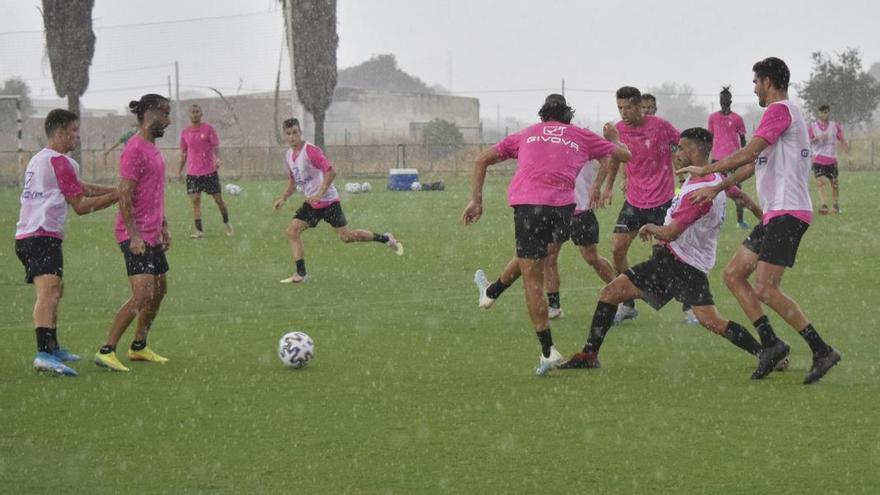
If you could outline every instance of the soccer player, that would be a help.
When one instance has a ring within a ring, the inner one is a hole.
[[[632,152],[632,159],[625,165],[626,183],[626,198],[618,217],[612,238],[612,254],[614,267],[617,273],[623,273],[628,269],[627,252],[640,227],[649,223],[662,224],[674,194],[674,180],[672,170],[672,148],[678,143],[679,131],[664,119],[651,115],[644,115],[641,107],[642,95],[637,88],[626,86],[616,92],[617,104],[621,119],[614,127],[606,125],[605,138],[613,140],[619,139]],[[615,323],[634,318],[639,314],[632,299],[622,302],[615,319]]]
[[[728,86],[724,86],[719,94],[721,110],[713,113],[709,116],[707,129],[713,136],[713,144],[711,158],[713,163],[726,157],[746,145],[745,125],[741,116],[731,110],[732,96]],[[737,224],[742,230],[749,230],[750,226],[744,221],[744,204],[735,199]]]
[[[302,283],[309,279],[305,263],[303,246],[301,236],[306,229],[315,227],[322,219],[334,228],[340,240],[345,243],[374,241],[384,244],[398,255],[403,255],[404,251],[403,245],[391,233],[379,234],[363,230],[352,230],[347,225],[347,220],[341,207],[338,193],[333,183],[336,173],[331,163],[317,146],[304,140],[299,121],[293,117],[283,122],[283,129],[290,148],[285,155],[285,161],[288,171],[288,186],[280,198],[274,202],[273,210],[277,212],[296,191],[299,185],[305,197],[305,201],[297,211],[286,232],[290,243],[296,270],[295,274],[279,281],[283,283]]]
[[[609,261],[598,253],[599,225],[593,210],[594,207],[604,207],[611,199],[614,180],[617,174],[617,163],[608,163],[600,167],[594,181],[592,161],[582,168],[575,181],[575,209],[571,221],[570,232],[564,232],[558,229],[553,232],[553,241],[548,246],[548,255],[546,259],[544,285],[548,302],[548,318],[552,320],[564,317],[564,313],[561,307],[559,292],[560,282],[558,268],[558,257],[562,244],[570,238],[577,247],[586,262],[605,283],[610,282],[616,274]],[[483,270],[478,270],[475,274],[475,282],[478,288],[478,306],[487,310],[502,293],[520,277],[521,273],[515,253],[513,258],[508,262],[499,278],[493,283],[489,283]],[[600,184],[607,179],[604,191],[599,192]],[[606,174],[606,168],[612,169]],[[597,206],[595,198],[599,198]]]
[[[647,93],[643,93],[641,100],[641,107],[643,115],[648,116],[652,116],[656,115],[657,111],[657,106],[656,99],[654,95]]]
[[[690,305],[700,324],[754,356],[760,355],[761,346],[747,330],[737,323],[722,317],[715,306],[709,285],[708,274],[715,264],[717,240],[724,217],[726,195],[722,192],[711,202],[694,203],[691,199],[691,193],[702,188],[719,184],[723,177],[718,173],[701,178],[693,175],[687,179],[667,212],[662,226],[651,223],[640,226],[639,235],[645,242],[654,238],[660,241],[649,260],[628,269],[603,288],[594,314],[587,341],[582,350],[559,367],[566,369],[600,368],[598,352],[611,326],[619,303],[629,298],[641,298],[658,310],[673,298]],[[676,163],[681,166],[707,166],[713,136],[704,128],[692,128],[681,132],[679,148],[676,152]],[[737,196],[741,192],[733,185],[732,190]]]
[[[36,370],[76,377],[77,372],[64,363],[78,361],[80,357],[59,346],[57,332],[58,308],[63,292],[63,260],[62,245],[65,221],[70,207],[80,216],[111,206],[117,201],[116,188],[85,183],[80,180],[80,165],[66,154],[76,149],[79,137],[79,119],[76,114],[62,109],[53,109],[46,117],[44,126],[48,141],[46,147],[32,157],[25,171],[23,191],[20,198],[21,206],[19,219],[16,225],[15,244],[16,254],[24,266],[26,282],[34,285],[36,294],[33,317],[37,343],[37,352],[33,365]]]
[[[127,354],[128,360],[164,363],[169,360],[153,352],[147,345],[148,334],[167,290],[167,274],[169,267],[165,253],[171,247],[171,237],[164,209],[164,191],[166,164],[154,140],[163,136],[169,123],[170,106],[168,98],[155,94],[148,94],[128,105],[137,118],[140,130],[125,146],[120,162],[119,207],[115,227],[115,236],[123,254],[132,295],[117,312],[112,322],[105,343],[95,355],[95,364],[113,371],[126,372],[130,369],[120,362],[115,353],[118,342],[133,320],[137,319],[136,332]]]
[[[757,369],[752,375],[752,379],[762,379],[789,355],[790,346],[776,336],[761,304],[769,306],[806,341],[813,354],[812,366],[804,380],[805,385],[816,382],[841,360],[841,354],[822,339],[797,302],[780,290],[785,269],[794,265],[799,244],[812,219],[812,205],[809,192],[810,152],[807,126],[799,108],[788,98],[789,68],[780,58],[768,57],[754,64],[754,89],[761,107],[766,108],[758,127],[748,144],[727,158],[708,166],[682,168],[678,173],[691,173],[701,176],[717,172],[736,171],[717,186],[704,188],[695,193],[695,201],[710,200],[727,185],[736,184],[756,173],[758,196],[764,213],[762,220],[747,237],[725,269],[725,282],[757,330],[763,347]],[[754,287],[748,280],[752,273],[757,273]]]
[[[836,145],[839,141],[847,155],[849,164],[852,165],[851,149],[843,134],[843,128],[839,123],[830,120],[830,105],[821,105],[818,110],[818,119],[810,124],[808,131],[812,147],[813,162],[812,169],[817,181],[821,205],[818,211],[821,216],[829,214],[826,186],[830,182],[832,191],[833,209],[834,214],[840,214],[839,201],[839,176]]]
[[[186,179],[187,192],[192,202],[194,222],[196,230],[190,237],[198,239],[203,237],[204,233],[201,215],[201,193],[204,192],[212,196],[221,214],[227,235],[233,235],[234,231],[233,227],[229,220],[228,210],[222,196],[218,172],[220,167],[219,152],[219,139],[213,127],[209,124],[202,121],[202,111],[199,105],[193,104],[190,108],[189,113],[191,124],[180,133],[180,166],[178,174],[182,176],[186,167]]]
[[[554,241],[554,231],[567,231],[570,227],[572,214],[575,208],[574,188],[576,176],[589,160],[608,157],[619,162],[629,160],[630,155],[624,146],[611,142],[588,130],[570,125],[574,112],[561,94],[550,94],[539,111],[541,122],[509,136],[479,155],[476,161],[471,181],[472,186],[471,199],[463,211],[462,220],[465,225],[476,223],[482,215],[482,195],[486,172],[490,165],[512,158],[517,159],[517,169],[508,189],[508,203],[514,210],[516,256],[524,281],[525,296],[530,318],[541,346],[541,353],[536,375],[544,375],[563,361],[563,356],[554,348],[543,287],[548,246]]]

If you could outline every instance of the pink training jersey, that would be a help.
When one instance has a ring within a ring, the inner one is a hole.
[[[810,224],[812,218],[812,205],[809,192],[810,160],[810,149],[807,128],[799,108],[788,99],[770,104],[762,117],[754,136],[763,138],[769,145],[760,154],[756,162],[756,182],[759,201],[764,212],[763,223],[767,223],[773,218],[788,214]]]
[[[180,150],[187,153],[187,175],[200,176],[209,175],[217,171],[215,156],[215,148],[219,146],[219,139],[213,127],[206,123],[201,123],[195,127],[191,126],[187,127],[181,132],[180,141]]]
[[[837,142],[844,139],[842,126],[838,122],[829,121],[826,125],[819,121],[814,121],[808,128],[809,137],[811,141],[813,158],[813,162],[818,165],[828,166],[837,164]]]
[[[508,202],[510,206],[526,205],[563,206],[575,203],[575,178],[589,160],[611,155],[617,149],[615,145],[589,130],[558,122],[545,122],[535,124],[505,138],[494,145],[494,149],[501,159],[517,159],[517,168],[508,188]]]
[[[144,242],[153,246],[159,245],[162,224],[165,217],[164,208],[164,190],[166,165],[159,148],[139,135],[134,135],[123,150],[120,163],[120,180],[130,180],[136,182],[132,194],[133,215],[137,231]],[[121,212],[116,217],[115,232],[117,242],[123,242],[131,238],[125,227]]]
[[[616,125],[620,135],[620,139],[629,149],[633,157],[626,165],[626,200],[632,206],[643,209],[657,207],[671,200],[675,193],[674,179],[672,168],[672,154],[671,147],[679,142],[679,131],[667,121],[655,116],[645,116],[642,126],[634,127],[620,120]]]
[[[83,194],[84,190],[79,180],[79,164],[65,155],[48,148],[45,148],[32,157],[26,169],[23,191],[20,198],[21,206],[19,219],[16,225],[15,239],[42,236],[63,239],[65,221],[69,210],[67,199]]]
[[[289,149],[285,155],[285,160],[289,175],[302,190],[306,197],[312,196],[318,193],[324,180],[324,174],[332,169],[332,164],[318,147],[310,143],[306,142],[301,150],[297,152],[293,149]],[[309,203],[311,207],[317,209],[324,208],[339,201],[339,194],[332,182],[320,200]]]
[[[724,219],[726,195],[723,190],[710,202],[694,203],[691,198],[692,192],[705,187],[714,186],[722,182],[723,177],[716,173],[701,178],[689,177],[682,186],[680,193],[676,196],[667,212],[664,225],[674,222],[683,230],[677,239],[665,243],[679,260],[705,273],[709,273],[716,263],[717,239]]]
[[[736,113],[732,112],[725,114],[720,111],[710,115],[708,122],[708,130],[713,136],[713,142],[711,154],[711,159],[717,161],[725,158],[740,149],[741,145],[740,136],[745,136],[746,132],[743,119]]]

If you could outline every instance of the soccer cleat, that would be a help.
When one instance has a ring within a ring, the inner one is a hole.
[[[614,317],[612,325],[617,325],[621,323],[626,320],[632,319],[636,319],[638,316],[638,311],[633,307],[626,306],[626,305],[622,303],[618,305],[618,309]]]
[[[404,248],[401,242],[396,239],[391,233],[385,233],[384,235],[388,237],[388,241],[385,242],[386,245],[395,252],[398,256],[402,256],[404,253]]]
[[[814,354],[813,361],[810,371],[806,376],[803,382],[805,384],[811,384],[816,382],[822,378],[826,373],[842,359],[841,354],[836,350],[830,347],[829,350],[822,353]]]
[[[600,363],[598,359],[598,354],[595,352],[578,352],[558,367],[561,369],[597,369],[601,367]]]
[[[700,325],[699,321],[695,315],[692,309],[689,309],[683,312],[684,316],[684,320],[686,324],[695,325]]]
[[[103,354],[99,352],[95,356],[95,364],[111,371],[126,372],[131,371],[120,362],[114,352]]]
[[[819,214],[822,215],[828,215],[829,211],[829,209],[827,205],[826,204],[822,204],[818,211]]]
[[[229,236],[233,236],[234,234],[234,229],[231,223],[226,223],[225,225],[226,231],[226,235]]]
[[[310,278],[309,274],[303,275],[295,274],[287,278],[280,280],[280,283],[284,284],[301,283],[307,282]]]
[[[202,231],[198,230],[195,230],[197,231],[190,235],[191,238],[196,239],[200,239],[204,237],[204,233]]]
[[[168,359],[157,354],[148,347],[143,348],[145,349],[137,350],[129,349],[127,352],[128,359],[132,361],[145,361],[159,363],[164,363],[168,362]]]
[[[563,319],[564,317],[564,311],[560,308],[548,307],[548,318],[551,320],[559,319]]]
[[[842,211],[837,204],[834,204],[832,208],[833,208],[833,214],[835,215],[839,215],[841,212]]]
[[[488,309],[494,304],[495,300],[487,296],[486,292],[490,284],[483,269],[479,269],[475,272],[474,281],[478,289],[478,306],[484,309]]]
[[[750,230],[751,228],[751,226],[747,223],[744,221],[738,221],[737,223],[738,227],[742,230]]]
[[[787,370],[790,366],[790,358],[791,357],[787,356],[778,363],[777,363],[775,367],[774,366],[774,371],[778,372],[782,372]]]
[[[777,342],[771,346],[763,349],[760,354],[758,366],[751,376],[752,379],[757,380],[765,377],[776,368],[779,363],[788,357],[790,348],[783,340],[777,340]]]
[[[564,360],[563,356],[556,350],[555,346],[551,346],[551,349],[549,357],[545,357],[541,354],[538,367],[536,368],[535,373],[538,376],[545,376],[554,368],[558,367]]]
[[[49,372],[66,376],[78,376],[78,373],[74,369],[67,366],[58,359],[54,354],[45,352],[37,352],[33,365],[35,370],[41,372]]]
[[[66,349],[62,348],[56,348],[52,353],[59,361],[66,362],[75,362],[81,360],[80,356],[70,352]]]

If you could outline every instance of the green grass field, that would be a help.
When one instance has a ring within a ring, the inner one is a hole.
[[[792,344],[792,369],[759,382],[749,380],[755,361],[709,331],[683,324],[677,303],[655,312],[640,303],[641,317],[612,330],[603,349],[601,370],[557,372],[543,379],[532,375],[540,351],[528,321],[520,285],[513,286],[490,311],[478,310],[472,272],[482,266],[493,278],[513,252],[512,213],[505,205],[506,176],[489,178],[485,214],[479,225],[466,229],[457,222],[468,193],[466,178],[450,180],[446,192],[389,193],[373,178],[374,193],[342,196],[351,227],[394,232],[407,248],[402,258],[376,243],[343,245],[326,224],[305,234],[306,259],[313,281],[297,287],[277,284],[293,271],[284,232],[293,210],[273,216],[270,204],[284,187],[284,182],[244,183],[241,197],[228,198],[236,237],[225,237],[214,205],[205,207],[206,239],[190,241],[190,210],[181,185],[169,185],[166,202],[175,242],[169,255],[169,291],[150,337],[151,346],[172,361],[165,365],[134,363],[130,374],[114,374],[93,366],[91,357],[103,341],[113,314],[129,295],[122,258],[111,233],[115,210],[69,219],[65,247],[65,291],[59,325],[62,344],[83,355],[78,378],[45,377],[31,371],[35,343],[31,320],[34,294],[12,249],[19,191],[0,190],[0,333],[0,493],[451,493],[732,494],[877,493],[880,482],[880,336],[877,319],[880,237],[875,230],[880,174],[850,173],[842,176],[843,216],[817,218],[802,243],[797,265],[786,275],[785,290],[799,301],[822,335],[844,353],[844,361],[816,386],[800,385],[810,363],[808,347],[775,314],[770,317],[780,334]],[[552,325],[557,346],[566,355],[581,348],[601,283],[569,244],[561,254],[563,320]],[[745,236],[729,218],[723,229],[718,266],[711,277],[716,301],[723,313],[751,328],[721,280],[721,269]],[[276,359],[277,340],[290,329],[308,332],[316,341],[316,359],[303,371],[288,370]],[[611,226],[622,201],[619,194],[612,208],[600,212],[602,254],[609,255]],[[644,261],[650,250],[637,242],[629,261]]]

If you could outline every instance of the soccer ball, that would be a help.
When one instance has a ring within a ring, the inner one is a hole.
[[[361,184],[361,188],[362,192],[370,192],[371,190],[371,185],[369,182],[365,182]]]
[[[347,192],[356,194],[361,192],[362,188],[360,183],[346,183],[346,184],[345,188]]]
[[[412,191],[417,191],[421,190],[422,187],[420,182],[416,181],[412,183],[410,188],[411,188]]]
[[[241,193],[241,189],[242,190],[240,186],[232,183],[228,183],[225,187],[225,191],[229,194],[233,196],[237,196]]]
[[[285,334],[279,342],[278,349],[278,356],[283,363],[288,366],[297,369],[303,368],[309,364],[314,356],[314,347],[313,340],[306,333],[296,331]]]

